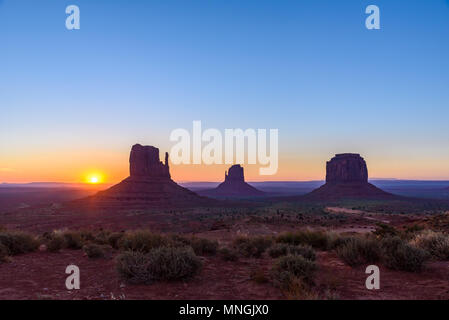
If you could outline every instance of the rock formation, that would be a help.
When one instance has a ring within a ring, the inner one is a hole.
[[[368,172],[366,163],[364,159],[358,154],[351,154],[347,153],[345,154],[338,154],[333,158],[327,162],[326,167],[326,183],[368,183]]]
[[[170,178],[169,168],[168,161],[168,153],[165,154],[165,163],[160,162],[159,157],[159,149],[152,146],[142,146],[137,144],[132,147],[130,158],[130,177],[153,177]]]
[[[165,154],[165,161],[163,164],[159,159],[159,149],[152,146],[142,146],[137,144],[132,147],[129,160],[130,168],[130,176],[118,184],[104,191],[98,193],[89,199],[104,206],[147,207],[173,207],[186,206],[191,207],[199,205],[208,205],[216,202],[213,200],[202,197],[191,191],[178,185],[171,179],[169,170],[168,153]]]
[[[376,187],[368,182],[368,172],[365,160],[358,154],[344,153],[346,154],[338,154],[326,163],[326,183],[306,196],[308,198],[327,200],[333,199],[354,198],[383,199],[395,197],[394,196]]]
[[[205,190],[199,193],[207,196],[218,197],[246,197],[263,196],[265,193],[257,189],[245,182],[244,177],[244,169],[241,165],[237,164],[230,167],[228,171],[229,172],[225,172],[225,181],[216,188],[211,190]]]
[[[238,165],[234,165],[229,168],[228,172],[225,172],[225,182],[232,183],[237,183],[244,182],[244,170],[242,166],[237,164]]]

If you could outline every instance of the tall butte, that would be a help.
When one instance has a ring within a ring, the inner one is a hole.
[[[168,153],[165,154],[165,161],[163,164],[159,158],[159,149],[152,146],[144,146],[137,144],[132,147],[129,160],[130,168],[130,176],[118,184],[104,191],[98,193],[89,199],[95,202],[108,206],[132,206],[155,207],[187,206],[192,207],[198,205],[204,205],[211,204],[213,200],[202,197],[191,191],[178,185],[171,179],[168,161]]]
[[[309,198],[324,200],[329,199],[357,198],[378,199],[386,199],[394,197],[394,196],[376,187],[368,182],[368,169],[365,161],[359,154],[347,153],[334,155],[336,156],[326,163],[326,182],[324,185],[305,196]]]
[[[263,196],[265,193],[259,190],[245,182],[244,177],[244,169],[241,165],[237,164],[229,168],[228,172],[225,172],[225,180],[219,185],[215,189],[202,191],[201,194],[209,196],[218,197],[244,197]]]

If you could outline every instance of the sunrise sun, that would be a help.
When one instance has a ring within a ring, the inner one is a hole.
[[[103,179],[102,175],[101,175],[97,173],[91,173],[93,174],[89,174],[86,178],[86,182],[90,184],[97,184],[102,183]]]
[[[99,178],[96,176],[92,176],[94,177],[91,177],[89,181],[90,183],[95,184],[99,182]]]

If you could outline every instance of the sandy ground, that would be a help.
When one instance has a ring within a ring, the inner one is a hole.
[[[14,257],[12,262],[0,264],[0,299],[193,299],[286,299],[283,293],[269,282],[260,284],[250,279],[251,271],[260,270],[269,278],[269,273],[273,260],[267,257],[260,259],[242,259],[236,262],[226,262],[217,256],[203,258],[204,268],[195,278],[182,282],[163,282],[150,285],[129,285],[120,279],[115,269],[114,259],[88,259],[81,250],[64,250],[59,253],[38,252]],[[381,290],[368,290],[365,286],[365,267],[351,268],[339,260],[333,252],[319,252],[318,257],[317,290],[332,292],[334,297],[340,299],[449,299],[449,262],[430,262],[422,273],[412,273],[392,271],[381,266]],[[65,268],[71,264],[75,264],[80,268],[81,278],[81,289],[70,291],[65,288]]]
[[[89,259],[80,251],[64,250],[60,253],[38,252],[13,257],[11,262],[0,264],[0,299],[207,299],[287,299],[285,295],[269,281],[265,283],[257,283],[251,279],[251,273],[257,270],[265,275],[268,280],[274,260],[266,256],[261,259],[241,259],[236,262],[227,262],[216,256],[203,258],[203,271],[190,281],[156,283],[152,285],[130,285],[121,280],[116,272],[114,259]],[[224,217],[206,220],[203,212],[174,213],[151,213],[139,211],[77,211],[75,207],[67,211],[56,208],[42,207],[31,211],[27,209],[12,213],[0,215],[0,224],[12,229],[27,230],[36,233],[58,229],[97,229],[116,230],[147,229],[159,232],[180,232],[186,235],[194,235],[218,240],[223,246],[239,235],[274,235],[287,231],[309,228],[352,233],[365,233],[373,230],[377,222],[387,220],[394,226],[411,225],[424,219],[417,216],[376,214],[336,207],[327,208],[330,214],[340,218],[330,220],[325,215],[319,218],[314,216],[299,219],[277,215],[265,217],[254,216]],[[317,261],[319,268],[317,273],[316,290],[320,298],[327,298],[326,292],[331,292],[332,297],[342,299],[449,299],[449,262],[429,262],[421,273],[413,273],[393,271],[381,266],[381,290],[372,291],[365,289],[365,267],[353,268],[346,265],[332,252],[319,252]],[[81,290],[69,291],[65,288],[65,268],[71,264],[79,265],[81,272]],[[445,215],[422,220],[443,226],[448,223]]]

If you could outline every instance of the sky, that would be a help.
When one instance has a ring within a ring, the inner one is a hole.
[[[27,182],[38,181],[83,182],[93,173],[99,173],[105,182],[112,183],[122,180],[128,175],[128,159],[131,146],[136,143],[158,146],[162,153],[170,150],[174,143],[169,140],[170,133],[177,127],[192,131],[192,121],[200,120],[204,128],[262,128],[279,130],[279,168],[276,175],[260,177],[257,165],[245,165],[246,179],[252,181],[283,180],[317,180],[325,178],[325,162],[338,152],[358,152],[367,160],[370,178],[449,180],[449,0],[410,1],[396,0],[347,1],[321,0],[132,0],[0,0],[0,182]],[[171,165],[172,177],[177,181],[221,181],[227,165]],[[367,30],[365,8],[372,3],[380,8],[380,30]],[[81,30],[66,30],[67,5],[80,6]]]

